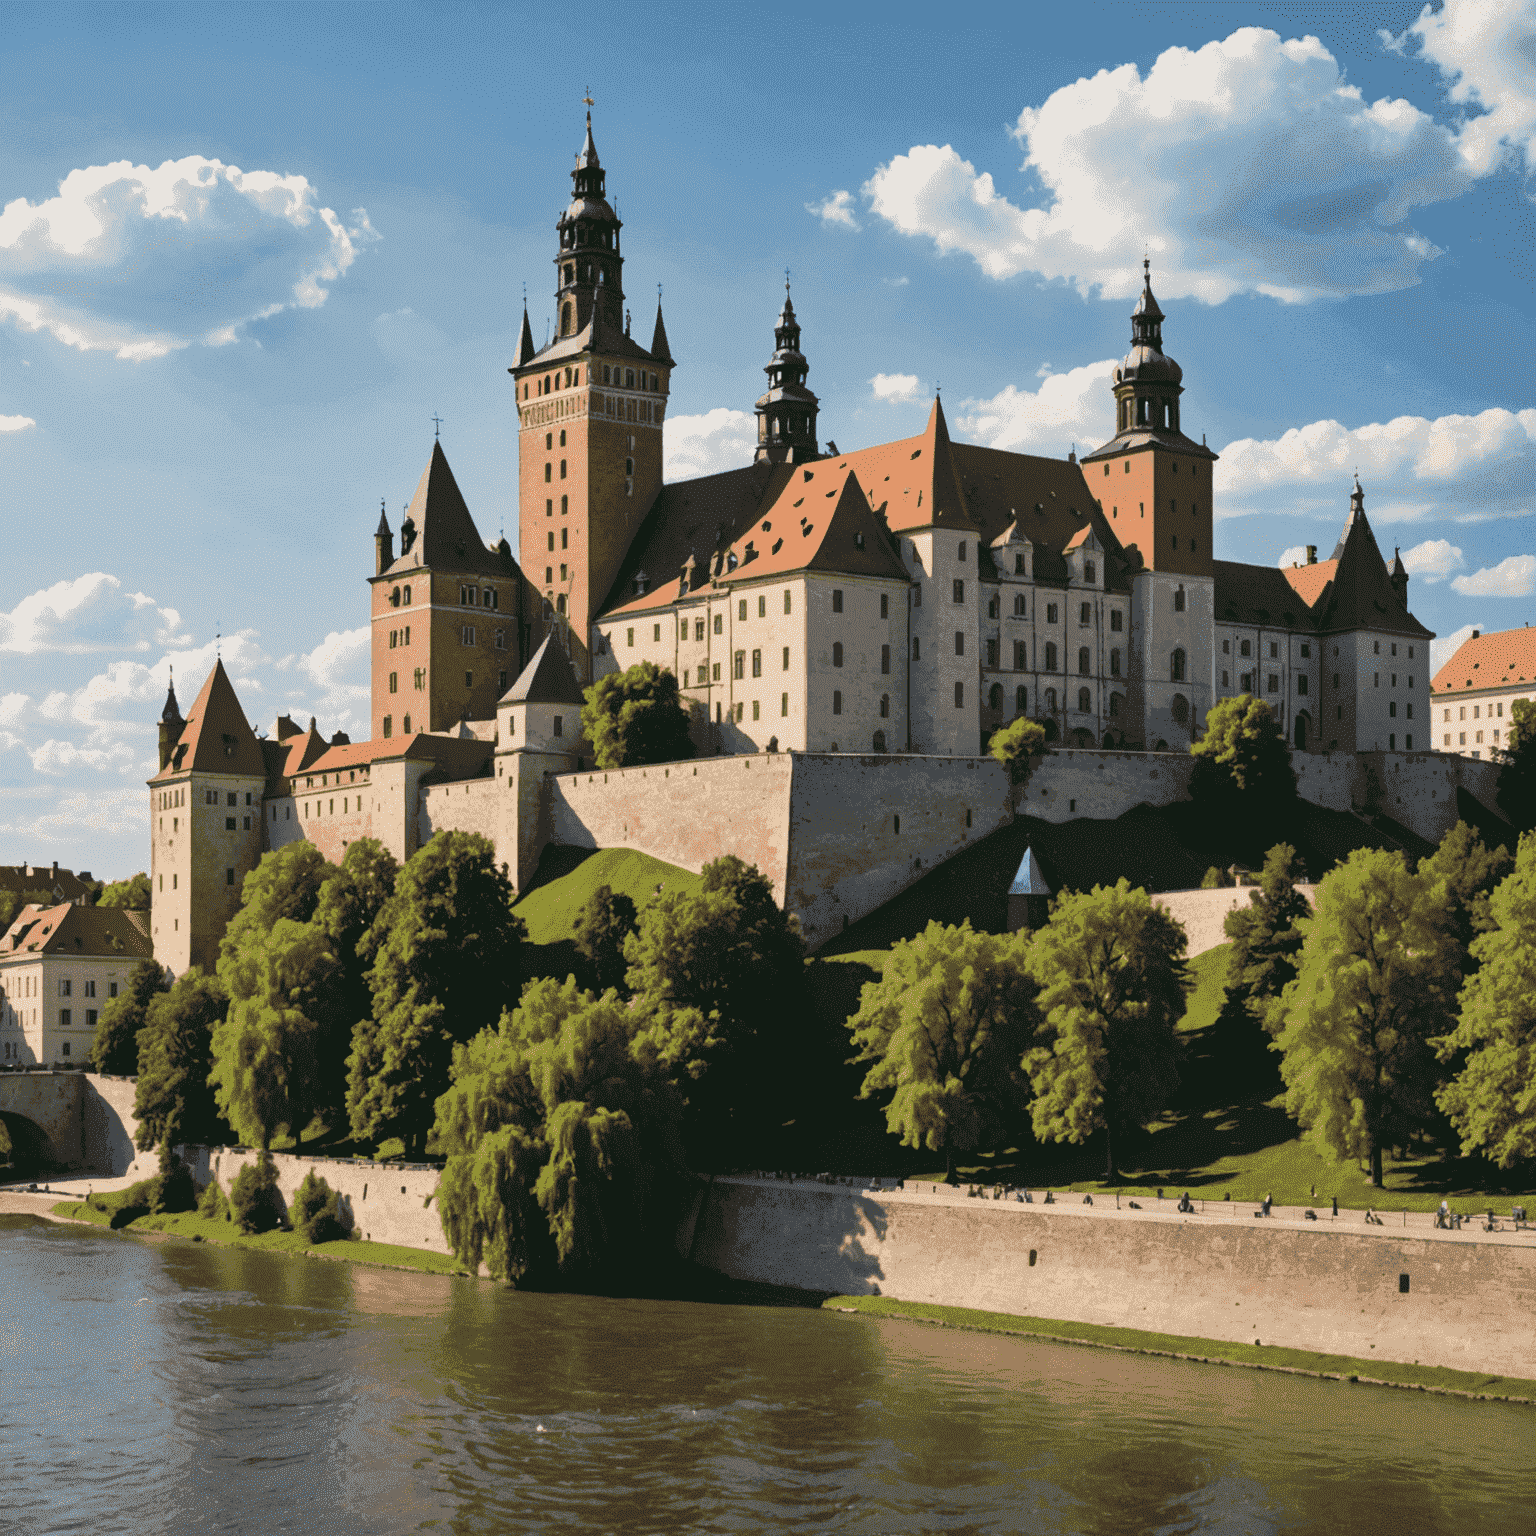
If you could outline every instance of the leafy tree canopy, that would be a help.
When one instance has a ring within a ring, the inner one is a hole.
[[[1500,807],[1516,829],[1522,832],[1536,829],[1536,701],[1521,699],[1511,705],[1511,721],[1504,748],[1499,754],[1500,767],[1496,795]]]
[[[1474,969],[1461,992],[1459,1020],[1453,1030],[1433,1042],[1442,1060],[1464,1059],[1457,1074],[1436,1097],[1460,1137],[1463,1154],[1483,1153],[1503,1169],[1536,1156],[1536,834],[1528,833],[1520,841],[1514,868],[1493,893],[1488,908],[1488,926],[1470,943]]]
[[[1419,872],[1430,884],[1440,886],[1446,914],[1457,949],[1459,971],[1464,976],[1476,966],[1470,950],[1475,937],[1495,927],[1490,911],[1490,894],[1512,869],[1514,861],[1504,846],[1489,849],[1474,830],[1459,820],[1443,837],[1435,853],[1420,861]]]
[[[406,863],[375,922],[380,936],[368,979],[372,997],[371,1013],[354,1030],[346,1105],[354,1136],[376,1142],[398,1135],[418,1154],[432,1125],[434,1101],[447,1089],[453,1047],[492,1025],[517,996],[526,928],[511,910],[513,892],[495,857],[494,846],[478,833],[439,832]]]
[[[638,927],[637,909],[633,900],[625,893],[616,894],[604,883],[593,892],[574,926],[575,948],[587,967],[594,990],[601,992],[611,989],[624,990],[627,965],[624,952],[625,940]]]
[[[95,904],[99,906],[127,910],[148,911],[151,907],[151,883],[148,873],[140,872],[124,880],[107,884],[102,888]]]
[[[586,1276],[631,1263],[655,1208],[659,1188],[684,1171],[678,1132],[684,1103],[677,1083],[706,1048],[708,1026],[697,1010],[672,1010],[625,1004],[613,991],[597,997],[568,979],[562,984],[546,978],[529,984],[518,1007],[454,1052],[451,1087],[437,1100],[435,1136],[447,1158],[437,1196],[444,1232],[467,1268],[484,1261],[494,1277],[515,1281],[539,1269]]]
[[[1295,847],[1281,842],[1268,850],[1257,887],[1250,892],[1250,905],[1230,912],[1224,920],[1224,931],[1232,943],[1228,998],[1273,1034],[1282,1026],[1274,1007],[1286,985],[1294,978],[1303,941],[1302,922],[1311,916],[1311,907],[1296,887],[1306,876]]]
[[[1008,769],[1011,781],[1016,784],[1024,784],[1028,778],[1031,759],[1040,755],[1045,750],[1046,738],[1045,728],[1039,721],[1020,716],[994,732],[990,738],[989,749],[991,755]]]
[[[224,1143],[228,1134],[209,1084],[213,1030],[223,1019],[228,1006],[227,993],[217,978],[194,966],[179,976],[169,990],[152,997],[139,1038],[139,1065],[134,1112],[139,1122],[138,1146],[145,1150],[163,1141],[214,1144]]]
[[[1197,762],[1191,783],[1191,797],[1214,814],[1226,819],[1240,815],[1247,821],[1268,816],[1285,816],[1293,810],[1296,798],[1296,779],[1284,738],[1271,708],[1259,698],[1246,694],[1220,701],[1207,713],[1205,735],[1189,747]]]
[[[586,690],[582,714],[582,731],[593,744],[597,767],[611,769],[687,759],[694,755],[687,710],[680,703],[678,681],[674,673],[649,662],[640,662],[624,672],[605,675]]]
[[[51,892],[41,890],[21,891],[0,890],[0,934],[7,930],[26,906],[35,905],[50,907],[55,904],[55,899]]]
[[[954,1153],[973,1149],[1000,1128],[1027,1096],[1020,1065],[1040,1018],[1034,1004],[1038,986],[1027,967],[1028,933],[1000,935],[973,931],[968,920],[956,927],[930,921],[922,935],[893,946],[880,979],[863,986],[858,1012],[847,1021],[860,1061],[873,1062],[861,1088],[861,1098],[892,1092],[886,1111],[887,1128],[907,1146],[945,1152],[948,1178],[954,1180]]]
[[[311,842],[299,840],[264,855],[258,865],[244,878],[240,908],[227,926],[220,948],[221,957],[248,944],[260,945],[279,920],[288,919],[302,923],[308,922],[315,912],[321,887],[334,869]]]
[[[139,1034],[145,1024],[149,1005],[155,996],[168,990],[170,984],[163,966],[152,958],[138,961],[131,972],[125,989],[103,1006],[91,1050],[92,1065],[97,1072],[126,1076],[135,1076],[139,1069]]]
[[[1382,1184],[1382,1147],[1404,1140],[1424,1125],[1431,1111],[1436,1072],[1429,1038],[1451,1010],[1459,974],[1444,902],[1436,899],[1434,887],[1395,850],[1358,849],[1324,878],[1316,892],[1314,916],[1302,924],[1305,935],[1295,977],[1281,996],[1282,1025],[1276,1042],[1287,1092],[1286,1107],[1313,1143],[1336,1157],[1370,1157],[1373,1183]]]
[[[1182,1049],[1175,1030],[1184,1013],[1187,978],[1184,956],[1187,940],[1182,926],[1123,877],[1112,887],[1096,886],[1088,893],[1068,892],[1058,898],[1046,926],[1036,933],[1028,951],[1028,969],[1040,988],[1036,1003],[1044,1019],[1023,1061],[1035,1093],[1031,1109],[1035,1134],[1042,1140],[1080,1143],[1099,1130],[1106,1131],[1106,1170],[1113,1174],[1116,1140],[1160,1114],[1176,1088]]]

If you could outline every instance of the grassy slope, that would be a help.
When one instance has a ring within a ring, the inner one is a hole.
[[[596,889],[605,883],[616,893],[628,894],[640,908],[654,896],[658,883],[668,891],[692,892],[700,888],[702,877],[639,852],[622,849],[589,850],[550,846],[545,849],[533,880],[514,908],[525,921],[531,942],[543,946],[569,938],[576,918]]]
[[[902,1318],[974,1331],[1044,1338],[1140,1352],[1206,1360],[1474,1396],[1536,1402],[1536,1381],[1394,1362],[1313,1353],[1300,1350],[1153,1333],[1132,1329],[1020,1316],[869,1296],[836,1296],[823,1301],[825,1309]]]
[[[436,1274],[461,1274],[465,1272],[454,1257],[387,1244],[346,1240],[331,1241],[313,1245],[306,1244],[298,1233],[277,1231],[260,1234],[241,1234],[231,1222],[187,1213],[144,1215],[117,1229],[130,1232],[153,1232],[244,1248],[409,1269]],[[51,1208],[56,1215],[105,1227],[109,1226],[115,1209],[106,1196],[91,1203],[62,1201]]]

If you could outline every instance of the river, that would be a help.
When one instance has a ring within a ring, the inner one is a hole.
[[[1333,1533],[1530,1532],[1536,1409],[982,1336],[797,1308],[519,1294],[479,1283],[56,1226],[0,1220],[0,1527],[9,1532],[164,1533],[330,1531],[832,1532]]]

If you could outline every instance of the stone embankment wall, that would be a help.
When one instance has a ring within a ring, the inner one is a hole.
[[[1115,819],[1142,804],[1161,806],[1187,799],[1195,760],[1186,753],[1133,753],[1057,748],[1036,761],[1026,787],[1018,796],[1019,813],[1056,824],[1078,818]]]
[[[1223,924],[1228,912],[1249,906],[1254,886],[1177,891],[1153,895],[1152,901],[1184,925],[1188,938],[1187,955],[1193,957],[1227,942]],[[1298,882],[1296,889],[1310,905],[1314,902],[1316,885]]]
[[[0,1072],[0,1111],[18,1115],[31,1122],[42,1134],[50,1161],[65,1168],[117,1176],[133,1170],[138,1154],[133,1143],[139,1126],[133,1114],[135,1083],[133,1079],[70,1071]]]
[[[416,847],[423,846],[435,832],[448,829],[479,833],[499,846],[503,833],[501,824],[503,812],[496,792],[504,788],[504,783],[491,777],[471,780],[424,786],[420,791]]]
[[[1369,1227],[1280,1219],[1254,1221],[1248,1204],[1219,1207],[1209,1216],[1117,1209],[1104,1197],[1093,1207],[970,1200],[955,1192],[880,1192],[802,1182],[721,1178],[713,1183],[679,1241],[696,1263],[738,1279],[844,1294],[862,1294],[1229,1341],[1252,1341],[1314,1351],[1536,1378],[1536,1233],[1485,1240],[1431,1229],[1422,1214],[1412,1227]]]
[[[446,1254],[452,1252],[442,1230],[435,1197],[439,1175],[437,1168],[397,1167],[340,1159],[308,1158],[275,1152],[272,1157],[284,1206],[290,1203],[300,1182],[311,1169],[339,1194],[343,1224],[359,1229],[366,1240]],[[242,1168],[259,1162],[259,1152],[252,1149],[189,1146],[180,1148],[200,1186],[216,1179],[226,1194]]]

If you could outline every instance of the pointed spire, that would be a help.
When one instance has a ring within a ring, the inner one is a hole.
[[[525,301],[523,311],[521,330],[514,367],[520,369],[536,355],[527,308]]]
[[[576,162],[580,168],[598,167],[600,163],[593,136],[590,109],[586,115],[586,128],[584,144]]]
[[[375,537],[390,538],[392,532],[388,523],[385,508],[385,501],[381,497],[381,510],[379,522]]]
[[[657,361],[670,365],[675,361],[672,357],[664,323],[660,296],[658,293],[658,302],[655,326],[650,350],[652,355]]]
[[[171,669],[166,701],[161,716],[162,723],[179,725],[183,723],[175,693],[173,669]]]

